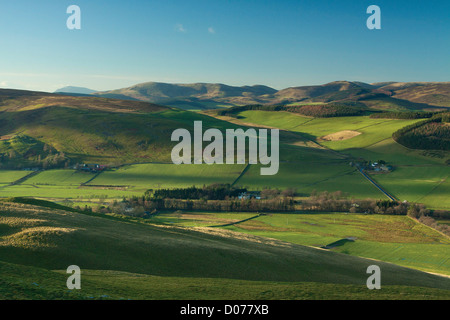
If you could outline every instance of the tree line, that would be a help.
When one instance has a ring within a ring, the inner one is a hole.
[[[156,190],[150,189],[145,192],[145,197],[151,199],[174,199],[197,200],[201,199],[212,200],[223,200],[231,198],[235,198],[242,194],[247,192],[247,188],[235,188],[228,184],[215,184],[208,186],[204,186],[200,188],[194,186],[186,188],[164,189],[160,189]]]
[[[427,209],[425,205],[420,204],[387,200],[361,199],[349,199],[347,194],[340,191],[332,192],[319,192],[313,191],[309,197],[298,201],[294,201],[295,190],[291,188],[283,190],[267,188],[261,191],[261,199],[249,198],[251,199],[228,198],[221,200],[209,200],[204,197],[197,199],[189,199],[187,194],[180,193],[186,198],[164,198],[154,193],[149,192],[142,196],[133,196],[119,201],[115,201],[107,206],[99,205],[93,212],[106,214],[111,213],[121,214],[125,216],[147,218],[160,211],[171,210],[225,212],[295,212],[301,211],[318,212],[343,212],[369,214],[396,215],[408,216],[450,236],[450,226],[437,223],[436,219],[450,219],[450,211]],[[193,188],[187,190],[207,190],[208,188]],[[85,211],[92,212],[91,208],[85,207]],[[78,210],[83,210],[79,207],[74,208]],[[174,195],[182,189],[178,189]],[[226,198],[220,196],[218,198]]]
[[[399,215],[407,215],[408,204],[396,201],[367,199],[366,200],[356,199],[348,199],[348,196],[344,193],[340,191],[333,192],[331,193],[326,191],[319,193],[313,191],[310,197],[300,202],[299,209],[307,211],[334,212],[344,212],[357,213],[376,214]]]
[[[116,201],[107,206],[101,206],[96,209],[97,212],[106,213],[116,213],[136,217],[146,217],[159,211],[170,210],[200,211],[223,212],[290,212],[295,210],[294,199],[278,197],[273,199],[256,200],[255,198],[249,199],[208,200],[204,199],[200,200],[170,199],[150,199],[143,197],[131,197],[119,202]]]
[[[307,116],[323,118],[332,117],[357,116],[363,115],[366,111],[363,107],[355,103],[342,104],[334,103],[328,103],[330,104],[318,105],[301,105],[297,106],[279,105],[255,105],[239,106],[217,111],[217,115],[235,117],[239,113],[245,111],[259,110],[264,111],[284,111],[301,114]]]
[[[436,113],[437,112],[433,112],[415,111],[417,112],[406,111],[396,112],[389,111],[385,112],[377,112],[370,115],[370,118],[394,119],[425,119],[433,117]]]

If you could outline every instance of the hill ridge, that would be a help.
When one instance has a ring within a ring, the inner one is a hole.
[[[282,104],[300,102],[304,103],[311,102],[361,101],[379,102],[379,99],[389,100],[389,104],[398,105],[401,110],[403,105],[394,99],[401,99],[411,104],[410,109],[420,108],[420,104],[430,107],[450,107],[450,82],[389,82],[368,84],[364,82],[356,81],[339,80],[323,84],[316,85],[294,86],[279,90],[263,85],[255,85],[233,86],[220,83],[208,83],[204,82],[190,83],[145,82],[121,89],[96,92],[91,95],[125,99],[139,100],[189,109],[206,109],[230,106],[256,104]],[[415,95],[413,90],[420,90],[421,94]]]

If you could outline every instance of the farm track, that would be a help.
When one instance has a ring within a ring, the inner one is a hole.
[[[378,189],[384,194],[391,200],[393,201],[397,201],[395,198],[386,191],[377,183],[370,177],[361,169],[357,170],[370,182]]]

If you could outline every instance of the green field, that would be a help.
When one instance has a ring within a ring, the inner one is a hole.
[[[418,121],[414,120],[373,119],[367,116],[328,118],[310,118],[287,112],[253,111],[244,111],[239,114],[239,121],[250,123],[257,125],[264,125],[301,133],[312,139],[318,139],[323,136],[346,130],[350,130],[360,132],[361,134],[350,139],[338,141],[320,141],[321,144],[327,147],[356,157],[365,156],[368,160],[381,158],[387,161],[398,162],[402,162],[402,164],[410,164],[410,160],[416,163],[442,163],[442,159],[420,156],[422,152],[415,150],[410,150],[396,143],[391,139],[392,133],[403,127]],[[392,152],[396,157],[391,157]]]
[[[425,165],[423,166],[399,166],[391,173],[386,175],[382,174],[373,176],[376,181],[382,184],[387,191],[395,195],[400,201],[407,200],[412,202],[425,203],[429,208],[442,209],[450,207],[450,196],[447,180],[450,174],[449,167],[443,166],[435,166]]]
[[[345,130],[354,130],[362,133],[361,135],[348,140],[342,141],[329,142],[329,144],[335,145],[334,147],[341,150],[351,147],[365,147],[373,143],[389,138],[393,132],[403,127],[412,123],[417,122],[417,120],[401,120],[379,119],[373,119],[368,116],[348,117],[320,118],[312,118],[286,112],[254,111],[245,111],[238,114],[240,121],[274,127],[290,131],[307,133],[315,137],[319,137]],[[343,143],[351,143],[346,146],[339,146]]]
[[[152,164],[141,164],[122,167],[118,169],[111,169],[98,175],[67,169],[51,170],[43,171],[20,184],[12,186],[6,186],[0,190],[0,197],[17,197],[21,196],[57,199],[95,198],[95,196],[104,195],[110,198],[115,198],[119,199],[125,196],[142,195],[147,189],[186,187],[207,185],[217,183],[227,183],[232,184],[240,175],[246,165],[206,165],[202,166],[196,165]],[[14,172],[8,170],[7,174],[12,177]]]
[[[26,171],[6,170],[0,170],[0,186],[1,184],[5,185],[13,182],[22,178],[31,173],[30,171]]]
[[[51,200],[74,199],[82,198],[87,199],[95,199],[104,196],[111,198],[122,199],[120,198],[136,195],[141,195],[143,194],[142,190],[132,191],[134,190],[122,190],[99,188],[88,188],[90,187],[79,188],[75,186],[44,186],[34,187],[30,185],[17,185],[13,186],[10,186],[0,189],[0,197],[6,198],[11,197],[30,197],[43,198]]]
[[[129,186],[146,190],[152,188],[156,189],[161,188],[188,187],[195,185],[200,186],[218,183],[232,184],[238,177],[246,165],[185,165],[163,164],[141,164],[137,165],[126,166],[115,170],[107,171],[101,174],[96,178],[87,184],[90,185],[96,185]]]
[[[383,199],[385,197],[379,190],[366,180],[353,168],[346,163],[307,163],[281,163],[279,173],[275,176],[259,176],[259,165],[252,165],[242,178],[239,180],[238,185],[244,186],[253,189],[260,190],[264,188],[277,187],[282,189],[289,188],[295,188],[299,193],[306,194],[310,194],[313,190],[320,191],[342,191],[346,193],[351,197],[360,198],[366,198]]]
[[[22,184],[26,185],[43,186],[47,185],[52,186],[78,186],[81,184],[86,182],[94,177],[94,174],[82,172],[74,170],[66,169],[58,169],[56,170],[47,170],[40,173],[26,180],[27,181]]]

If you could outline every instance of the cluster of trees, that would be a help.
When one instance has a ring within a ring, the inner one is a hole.
[[[281,105],[279,106],[273,105],[269,106],[257,105],[247,105],[245,106],[238,106],[220,110],[217,111],[217,114],[221,116],[225,116],[236,117],[237,114],[244,111],[254,110],[273,111],[280,111],[282,107]]]
[[[287,212],[295,210],[295,202],[293,198],[296,193],[295,189],[289,188],[282,190],[265,188],[260,193],[260,200],[253,196],[238,198],[242,194],[253,195],[245,189],[234,188],[227,184],[216,184],[208,187],[199,188],[193,187],[182,189],[181,188],[175,189],[148,190],[143,196],[134,196],[129,198],[125,198],[120,202],[115,201],[106,207],[100,205],[95,212],[106,213],[117,213],[132,216],[145,217],[154,212],[161,210],[186,210],[215,211],[238,212]]]
[[[40,167],[44,169],[53,168],[61,168],[69,165],[69,160],[63,152],[59,152],[49,144],[46,144],[26,135],[17,135],[8,140],[0,142],[0,167],[15,169],[22,169],[26,167]]]
[[[430,118],[405,127],[395,132],[392,137],[397,142],[409,148],[415,149],[432,150],[450,150],[450,127],[445,123],[449,122],[450,113],[441,113]]]
[[[69,163],[68,159],[63,152],[59,152],[57,153],[48,155],[48,156],[41,160],[39,156],[38,155],[38,159],[37,163],[42,165],[42,169],[55,168],[68,167]]]
[[[308,105],[300,106],[286,107],[286,111],[297,113],[299,113],[303,115],[322,118],[333,117],[358,116],[362,115],[366,112],[361,108],[340,104],[330,103],[332,104],[320,105]]]
[[[418,219],[421,223],[422,223],[430,227],[447,235],[448,236],[450,236],[450,226],[443,224],[439,224],[436,220],[429,216],[423,216]]]
[[[145,217],[152,213],[162,210],[185,210],[189,211],[193,210],[204,211],[231,212],[285,212],[294,211],[294,201],[290,198],[285,198],[279,197],[272,199],[259,200],[253,199],[211,200],[158,199],[153,199],[149,200],[144,197],[133,197],[119,202],[115,202],[108,206],[99,208],[100,212],[105,213],[117,213],[132,216]]]
[[[427,209],[425,205],[421,204],[411,204],[408,209],[408,213],[407,214],[413,218],[418,219],[424,216],[433,217],[433,218],[442,219],[450,219],[450,211],[442,210],[433,210]]]
[[[319,193],[313,192],[310,198],[302,201],[300,206],[300,210],[315,211],[349,212],[354,213],[382,214],[393,215],[406,215],[408,210],[408,204],[395,201],[385,200],[362,200],[348,199],[346,195],[340,191],[331,193],[326,191]]]
[[[27,158],[11,149],[7,154],[0,154],[0,168],[18,169],[22,169],[28,167],[39,167],[44,169],[59,168],[65,168],[69,166],[70,161],[63,152],[57,152],[53,154],[49,154],[45,156],[39,155],[33,159]]]
[[[447,112],[443,113],[440,115],[441,119],[442,122],[445,123],[450,123],[450,112]]]
[[[450,226],[438,223],[435,219],[436,218],[446,219],[450,219],[450,212],[441,210],[430,210],[426,208],[423,204],[411,204],[408,210],[408,216],[416,219],[420,222],[428,226],[449,236],[450,236]]]
[[[197,200],[201,199],[210,200],[223,200],[231,198],[236,198],[241,194],[247,192],[247,189],[243,188],[235,188],[228,184],[214,184],[209,186],[203,186],[202,188],[198,188],[194,186],[189,188],[164,189],[152,190],[148,190],[145,194],[146,197],[150,199],[174,199]]]
[[[235,117],[239,113],[243,111],[255,110],[272,111],[284,111],[301,114],[306,116],[319,117],[332,117],[355,116],[363,115],[366,111],[362,108],[355,105],[332,103],[321,105],[306,105],[296,106],[274,105],[256,105],[240,106],[218,111],[218,115]]]
[[[374,118],[393,119],[425,119],[430,118],[436,114],[436,112],[427,112],[419,111],[413,112],[406,111],[402,112],[380,112],[374,113],[370,115],[370,118]]]

